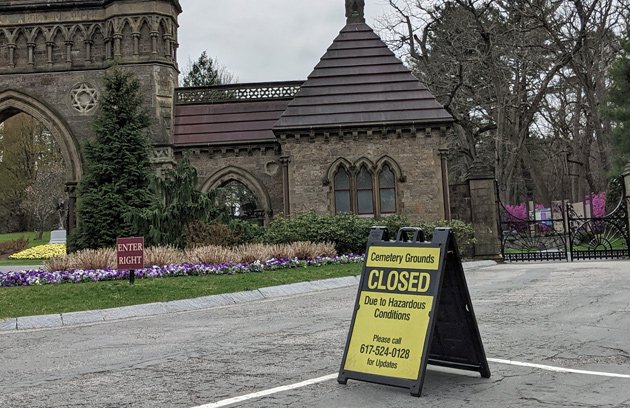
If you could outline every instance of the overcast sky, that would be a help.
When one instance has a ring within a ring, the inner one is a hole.
[[[238,82],[254,82],[296,80],[305,80],[345,24],[345,0],[180,0],[183,11],[180,17],[178,60],[181,70],[189,65],[190,59],[195,60],[205,50],[238,78]],[[366,0],[366,22],[374,28],[376,18],[385,13],[387,0]]]

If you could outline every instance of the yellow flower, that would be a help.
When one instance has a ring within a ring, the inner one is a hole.
[[[10,255],[8,259],[20,259],[24,260],[39,259],[47,259],[51,258],[55,256],[61,256],[66,254],[66,244],[46,244],[27,249],[23,251]]]

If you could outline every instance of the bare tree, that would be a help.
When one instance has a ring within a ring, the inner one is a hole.
[[[583,162],[581,177],[587,180],[590,189],[600,188],[608,168],[606,137],[607,125],[599,112],[599,105],[605,93],[606,72],[614,54],[615,35],[625,1],[607,0],[578,0],[562,1],[540,0],[456,0],[447,2],[428,0],[389,0],[394,13],[381,22],[390,34],[391,45],[406,55],[417,76],[423,81],[455,119],[454,134],[450,141],[452,154],[460,159],[453,166],[455,177],[462,177],[476,158],[493,163],[503,199],[517,202],[534,191],[546,203],[566,192],[558,188],[560,175],[568,176],[567,153],[572,153],[575,161]],[[563,112],[566,118],[557,118]]]
[[[37,233],[37,239],[41,239],[44,231],[51,225],[51,221],[56,223],[61,229],[63,226],[63,221],[65,210],[65,204],[66,196],[64,188],[64,183],[65,169],[62,162],[52,162],[44,165],[38,169],[37,175],[31,185],[26,188],[25,198],[22,204],[23,209],[30,215]]]

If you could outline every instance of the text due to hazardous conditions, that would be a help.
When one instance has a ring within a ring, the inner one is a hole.
[[[383,239],[386,234],[382,228],[376,227],[370,232],[366,259],[361,278],[350,328],[338,379],[339,383],[346,384],[348,379],[354,379],[409,388],[412,395],[420,396],[428,363],[470,371],[477,371],[485,378],[490,378],[490,372],[479,333],[454,235],[448,227],[435,229],[432,242],[424,242],[424,235],[418,228],[403,228],[398,232],[396,240]],[[413,233],[413,239],[405,238],[407,233]]]
[[[417,380],[419,373],[419,368],[434,302],[434,297],[431,272],[438,269],[440,254],[440,248],[402,247],[389,247],[371,246],[366,261],[366,278],[359,296],[359,304],[344,367],[346,370],[409,380]]]

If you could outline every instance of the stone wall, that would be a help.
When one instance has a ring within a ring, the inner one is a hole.
[[[284,212],[283,201],[282,166],[280,162],[279,145],[266,145],[264,146],[235,148],[235,147],[212,150],[191,149],[179,148],[176,152],[175,157],[180,159],[183,154],[188,154],[192,165],[197,169],[200,182],[200,189],[205,192],[221,186],[227,182],[233,180],[241,182],[247,186],[257,197],[259,209],[264,210],[265,223],[268,223],[273,216]]]
[[[290,210],[292,214],[313,210],[320,213],[334,213],[334,195],[331,168],[340,159],[357,168],[365,162],[374,172],[386,160],[397,165],[394,171],[397,177],[396,190],[398,213],[406,215],[413,219],[436,220],[444,218],[444,207],[442,189],[439,149],[444,143],[443,130],[439,129],[430,130],[390,129],[388,130],[351,130],[344,132],[324,132],[304,135],[286,134],[279,135],[283,155],[290,157],[289,176]]]
[[[461,184],[449,185],[450,195],[450,206],[452,219],[460,220],[470,224],[472,223],[470,188],[468,183]]]

